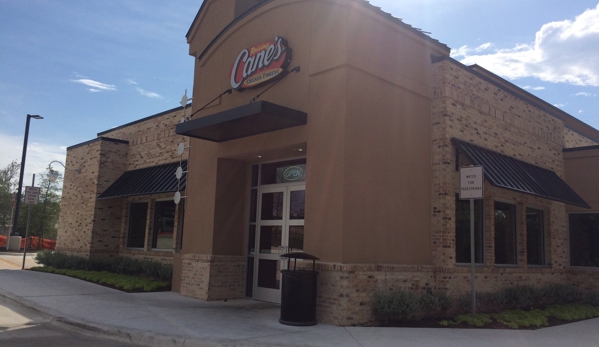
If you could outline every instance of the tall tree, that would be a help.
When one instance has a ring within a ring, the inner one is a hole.
[[[0,170],[0,230],[4,230],[10,226],[12,207],[12,194],[16,189],[18,185],[18,180],[20,165],[16,160],[14,160],[4,168]]]
[[[39,174],[40,179],[35,185],[40,188],[40,193],[38,205],[22,205],[28,208],[22,208],[19,218],[19,234],[25,237],[29,209],[31,209],[31,216],[29,222],[29,236],[37,236],[41,238],[52,239],[56,239],[58,219],[59,218],[61,197],[60,192],[60,182],[63,176],[59,174],[58,179],[53,182],[50,178],[50,172]]]

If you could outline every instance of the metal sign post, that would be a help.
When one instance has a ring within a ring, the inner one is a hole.
[[[35,183],[35,174],[33,174],[32,187],[26,186],[26,190],[24,203],[28,205],[28,215],[27,220],[26,231],[23,256],[22,269],[24,269],[26,259],[27,247],[27,241],[30,221],[31,205],[37,205],[39,201],[40,189],[39,187],[34,187]]]
[[[474,202],[475,199],[483,199],[484,195],[484,173],[483,166],[469,166],[460,168],[460,200],[470,200],[470,241],[471,247],[470,251],[471,259],[471,298],[472,318],[476,317],[475,271],[475,239]]]

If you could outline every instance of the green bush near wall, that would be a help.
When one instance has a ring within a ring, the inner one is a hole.
[[[133,276],[138,276],[151,278],[171,284],[173,272],[172,266],[149,260],[140,260],[127,257],[117,257],[109,259],[90,258],[90,259],[48,250],[44,250],[36,254],[35,261],[44,266],[56,269],[62,269],[92,271],[100,272],[104,271],[112,273]]]
[[[59,274],[84,280],[112,287],[126,291],[139,291],[152,292],[162,290],[170,289],[171,283],[164,281],[156,281],[151,279],[113,273],[106,271],[73,270],[71,269],[59,269],[45,266],[30,268],[34,271]]]
[[[463,323],[476,326],[483,326],[494,320],[511,328],[548,326],[550,316],[563,321],[569,321],[599,317],[599,293],[593,292],[584,295],[575,287],[568,285],[550,285],[540,288],[529,286],[518,286],[506,288],[500,291],[489,293],[476,293],[477,317],[473,320],[470,314],[471,310],[471,296],[467,295],[453,298],[449,298],[442,293],[424,293],[420,296],[408,291],[402,291],[376,292],[372,298],[372,311],[377,320],[383,323],[412,321],[429,318],[442,319],[439,323],[443,325],[459,324]],[[444,319],[449,316],[456,317],[450,320]]]

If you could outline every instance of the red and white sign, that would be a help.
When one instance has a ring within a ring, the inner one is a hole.
[[[230,79],[232,88],[236,90],[241,90],[249,88],[254,88],[268,82],[272,82],[283,75],[291,61],[292,55],[292,51],[286,40],[280,37],[276,37],[273,41],[264,42],[247,49],[241,51],[231,69]]]

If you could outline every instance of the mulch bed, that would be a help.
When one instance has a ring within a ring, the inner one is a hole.
[[[457,324],[442,325],[438,322],[445,320],[449,321],[453,318],[442,318],[426,319],[410,321],[391,321],[386,323],[384,322],[379,322],[379,324],[374,324],[374,326],[383,327],[394,327],[417,328],[436,328],[459,329],[498,329],[521,330],[535,330],[572,323],[577,322],[582,320],[567,321],[558,319],[554,317],[548,317],[549,326],[537,327],[534,326],[530,327],[521,327],[518,329],[513,329],[501,323],[494,320],[490,323],[486,324],[482,327],[478,327],[473,325],[470,325],[464,322]]]

